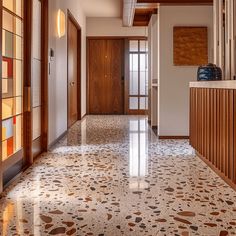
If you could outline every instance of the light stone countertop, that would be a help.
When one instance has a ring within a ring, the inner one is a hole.
[[[224,89],[236,89],[236,80],[224,80],[220,81],[200,81],[190,82],[190,88],[207,88]]]

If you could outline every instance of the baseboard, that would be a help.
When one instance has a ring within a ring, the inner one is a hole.
[[[49,148],[49,150],[53,148],[53,146],[54,146],[63,138],[67,135],[68,131],[67,130],[62,134],[55,140],[50,144],[49,145],[48,150]]]
[[[208,160],[206,158],[196,151],[195,150],[196,155],[207,165],[213,170],[211,171],[213,171],[227,184],[233,189],[236,191],[236,184],[227,177],[219,170]]]
[[[166,139],[174,139],[178,140],[185,139],[189,139],[189,136],[158,136],[158,138],[163,140]]]

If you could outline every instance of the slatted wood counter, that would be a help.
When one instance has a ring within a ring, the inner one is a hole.
[[[236,81],[223,81],[215,82],[190,82],[190,143],[196,151],[199,157],[204,161],[228,183],[232,187],[236,190]]]

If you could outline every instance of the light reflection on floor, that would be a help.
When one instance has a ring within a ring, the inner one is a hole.
[[[172,140],[160,141],[150,129],[144,116],[88,116],[82,122],[78,122],[68,133],[66,137],[52,150],[44,155],[29,169],[22,176],[18,181],[6,189],[0,202],[0,235],[6,236],[19,235],[77,235],[118,236],[122,235],[133,236],[165,236],[179,235],[184,236],[198,235],[203,236],[221,235],[236,235],[236,193],[230,188],[193,154],[193,150],[185,140]]]

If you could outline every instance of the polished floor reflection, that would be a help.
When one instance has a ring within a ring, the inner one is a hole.
[[[121,235],[134,236],[176,236],[198,235],[202,236],[229,235],[236,235],[236,193],[229,187],[199,159],[194,154],[187,141],[180,140],[176,141],[172,140],[160,141],[156,137],[147,124],[146,118],[141,116],[88,116],[82,121],[74,125],[67,135],[55,148],[38,159],[34,165],[23,174],[21,178],[4,192],[0,204],[0,235],[4,236],[21,235],[78,235],[117,236]]]

